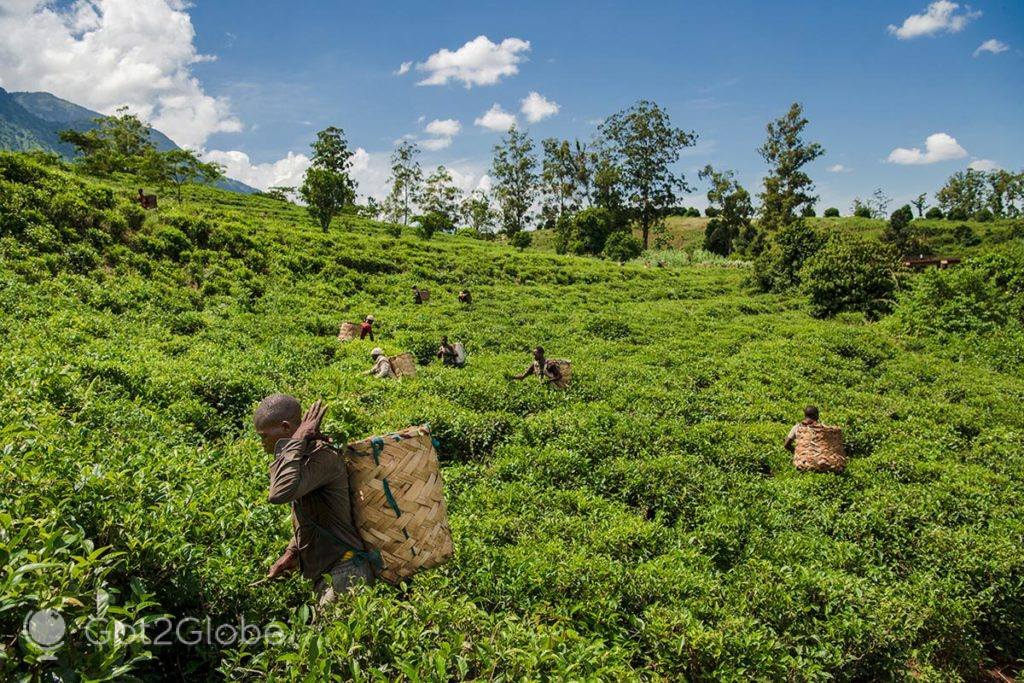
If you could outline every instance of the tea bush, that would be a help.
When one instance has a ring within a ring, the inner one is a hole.
[[[136,179],[91,180],[44,158],[0,153],[0,379],[0,458],[0,678],[81,679],[410,680],[973,680],[991,666],[1013,671],[1024,655],[1024,376],[1019,329],[1022,274],[1012,235],[972,265],[915,276],[889,319],[871,324],[860,311],[815,320],[800,295],[749,291],[736,263],[686,254],[662,268],[532,252],[441,233],[430,241],[350,215],[323,233],[300,208],[269,198],[187,186],[182,208],[166,202],[141,216],[130,205]],[[253,403],[272,390],[330,403],[325,427],[339,442],[429,421],[438,440],[456,557],[401,588],[377,585],[314,616],[309,585],[298,577],[253,586],[283,549],[291,531],[287,509],[266,503],[267,461],[248,423]],[[281,642],[159,646],[140,636],[91,643],[83,636],[87,617],[99,611],[111,629],[152,625],[163,615],[279,626]],[[826,421],[843,425],[852,460],[842,476],[797,474],[780,443],[806,403],[820,404]],[[505,378],[523,368],[537,343],[573,364],[573,383],[565,391]],[[28,611],[59,608],[69,627],[55,662],[45,661],[21,628]],[[372,346],[419,354],[419,376],[393,383],[364,376]],[[429,352],[442,334],[466,344],[470,361],[464,369],[444,368]],[[337,325],[374,313],[379,340],[338,343]],[[427,305],[411,304],[413,284],[432,290]],[[461,306],[454,295],[465,286],[474,292],[473,306]]]

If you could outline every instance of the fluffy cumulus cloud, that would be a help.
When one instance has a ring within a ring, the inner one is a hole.
[[[974,51],[973,56],[977,57],[983,53],[999,54],[1008,50],[1009,46],[997,39],[992,38],[985,41]]]
[[[461,124],[458,120],[452,119],[446,119],[442,120],[436,119],[428,123],[424,129],[426,133],[434,136],[451,138],[458,134],[461,129]]]
[[[227,100],[206,94],[190,67],[213,58],[199,54],[194,44],[195,33],[184,0],[83,0],[61,4],[39,0],[3,0],[0,4],[0,85],[9,90],[41,90],[108,114],[124,104],[183,146],[200,148],[212,133],[241,131],[242,123],[231,114]]]
[[[970,169],[978,171],[989,171],[998,170],[1002,167],[996,162],[989,159],[975,159],[968,165]]]
[[[847,173],[853,170],[847,167],[842,164],[835,164],[827,168],[828,171],[834,173]]]
[[[405,62],[402,62],[398,69],[394,73],[399,76],[407,74],[410,70],[413,64],[410,60]]]
[[[534,91],[521,101],[521,111],[526,118],[531,123],[535,123],[558,113],[561,107],[555,102],[547,99],[535,91]]]
[[[444,149],[448,147],[452,144],[452,139],[447,137],[442,137],[438,138],[429,138],[424,140],[420,143],[423,148],[429,151],[436,151]]]
[[[926,138],[924,152],[919,148],[895,148],[889,155],[887,159],[889,163],[904,165],[922,165],[963,158],[967,156],[967,151],[951,136],[946,133],[935,133]]]
[[[303,176],[310,163],[310,159],[303,154],[288,153],[286,157],[275,162],[254,164],[246,153],[238,151],[209,150],[203,154],[205,160],[223,164],[227,176],[239,180],[252,187],[263,190],[276,186],[299,186],[302,182]]]
[[[490,109],[481,116],[475,119],[474,124],[492,131],[499,132],[505,132],[517,123],[515,115],[505,111],[498,104],[494,104]]]
[[[454,51],[444,48],[431,55],[423,62],[416,64],[416,69],[427,75],[418,85],[444,85],[453,80],[460,82],[468,89],[475,85],[493,85],[503,77],[518,74],[518,65],[526,59],[526,54],[530,49],[530,42],[517,38],[507,38],[497,45],[482,34]]]
[[[911,15],[905,19],[900,26],[889,25],[887,30],[901,40],[911,39],[922,36],[930,36],[945,33],[955,33],[960,31],[971,21],[982,15],[980,11],[974,11],[967,7],[961,9],[959,4],[948,0],[937,0],[928,5],[923,13]]]

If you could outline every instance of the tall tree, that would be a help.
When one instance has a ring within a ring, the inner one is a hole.
[[[767,139],[758,151],[769,167],[763,182],[763,190],[760,195],[759,227],[763,237],[798,221],[803,206],[813,206],[818,197],[813,195],[814,185],[807,173],[802,170],[805,165],[825,153],[820,143],[807,143],[802,136],[808,122],[799,103],[793,103],[785,115],[767,124]]]
[[[163,179],[175,186],[178,203],[182,203],[182,187],[186,184],[199,182],[204,183],[211,183],[223,177],[223,168],[220,164],[208,162],[202,162],[192,150],[180,149],[169,150],[159,154],[162,164]]]
[[[968,168],[967,170],[955,173],[948,179],[946,183],[936,194],[937,202],[947,216],[953,216],[960,220],[965,220],[985,207],[986,201],[986,173]]]
[[[334,216],[346,206],[355,203],[356,185],[349,172],[351,168],[353,152],[349,148],[342,129],[331,126],[317,133],[317,139],[312,145],[313,152],[310,166],[307,170],[299,192],[307,206],[307,210],[326,233]]]
[[[578,207],[579,193],[577,160],[568,141],[549,138],[542,141],[543,157],[541,167],[541,190],[543,198],[542,219],[544,227],[553,228],[564,213],[575,211]]]
[[[911,203],[918,211],[918,217],[921,218],[924,216],[924,212],[927,207],[927,193],[922,193],[915,198]]]
[[[493,193],[497,201],[501,226],[506,235],[512,236],[529,226],[529,214],[537,195],[536,159],[533,154],[533,142],[526,133],[520,131],[514,125],[494,148],[491,175],[494,181]]]
[[[60,131],[59,138],[76,148],[87,171],[103,175],[119,172],[138,173],[146,163],[152,163],[150,156],[157,151],[150,138],[151,128],[136,115],[131,113],[127,107],[119,107],[115,115],[98,117],[93,120],[96,127],[84,132],[72,129]]]
[[[391,220],[408,225],[410,217],[414,210],[414,203],[421,190],[423,177],[421,168],[417,158],[420,152],[419,148],[414,142],[403,141],[396,147],[391,157],[391,176],[389,180],[391,187],[390,193],[385,200],[385,212]]]
[[[434,213],[443,218],[447,230],[453,228],[459,214],[459,208],[462,198],[462,191],[456,186],[450,173],[442,164],[426,180],[419,201],[420,207],[424,213]]]
[[[648,248],[650,229],[663,220],[665,209],[674,205],[677,192],[683,193],[689,190],[684,176],[673,171],[672,167],[678,160],[683,149],[696,143],[696,134],[672,126],[668,113],[654,102],[641,100],[630,107],[611,116],[600,125],[599,132],[606,142],[614,164],[618,169],[626,207],[632,219],[636,221],[641,230],[644,248]]]
[[[495,217],[487,194],[482,189],[477,189],[468,195],[462,202],[460,209],[463,221],[479,233],[489,232],[494,222]]]
[[[742,250],[753,237],[751,226],[753,210],[749,194],[736,180],[732,171],[716,172],[710,164],[699,172],[699,178],[709,181],[710,187],[706,195],[710,206],[715,209],[715,216],[709,220],[705,230],[705,249],[723,255],[728,255],[735,250]]]

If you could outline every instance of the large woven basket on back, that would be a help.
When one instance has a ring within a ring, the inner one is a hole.
[[[549,365],[554,364],[558,366],[560,370],[560,379],[551,383],[558,388],[566,388],[568,385],[572,377],[572,369],[570,361],[562,359],[553,359],[545,361]]]
[[[825,425],[815,423],[801,425],[797,431],[793,461],[794,466],[801,471],[830,472],[840,472],[846,467],[846,457],[841,427]]]
[[[361,327],[358,324],[350,322],[343,322],[340,327],[338,338],[341,341],[350,341],[357,338]]]
[[[393,371],[397,377],[416,377],[416,369],[415,358],[411,352],[406,352],[389,358]]]
[[[378,576],[391,583],[398,583],[421,571],[447,562],[453,556],[453,545],[443,494],[443,485],[437,456],[428,426],[409,427],[397,433],[350,443],[345,450],[352,494],[354,519],[358,532],[368,547],[380,550],[384,567]]]

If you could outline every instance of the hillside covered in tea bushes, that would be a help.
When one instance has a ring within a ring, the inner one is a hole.
[[[0,398],[0,679],[40,680],[52,670],[63,680],[185,679],[362,680],[975,680],[1018,669],[1024,654],[1024,340],[1021,329],[1024,264],[1018,239],[979,250],[978,263],[904,279],[895,314],[869,324],[859,313],[815,320],[801,294],[756,294],[745,269],[709,265],[663,268],[525,251],[464,236],[418,237],[411,232],[343,216],[324,234],[297,205],[191,186],[181,207],[169,200],[148,214],[131,202],[135,184],[89,179],[52,160],[0,153],[0,370],[5,390]],[[428,422],[438,440],[457,557],[402,588],[380,585],[313,617],[310,586],[299,578],[254,585],[284,548],[290,533],[287,507],[267,503],[267,460],[249,422],[256,401],[276,390],[330,403],[325,430],[341,441]],[[820,405],[826,422],[843,425],[852,460],[844,475],[800,475],[780,443],[808,402]],[[281,626],[284,643],[163,645],[150,642],[161,616]],[[373,343],[336,341],[339,323],[373,313],[385,352],[413,351],[422,365],[415,379],[383,381],[364,376]],[[534,344],[573,362],[573,385],[565,392],[507,378],[527,365]],[[69,631],[53,662],[24,635],[25,615],[44,606],[60,610]],[[442,367],[432,357],[441,334],[465,343],[471,358],[463,371]],[[108,639],[87,631],[89,615],[103,617]],[[410,286],[430,288],[429,304],[413,306]],[[474,294],[472,307],[460,307],[454,294],[465,286]]]

